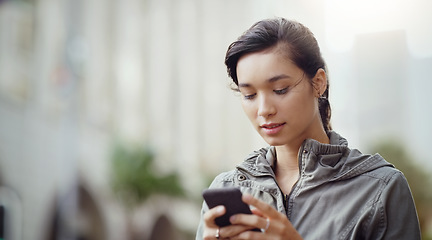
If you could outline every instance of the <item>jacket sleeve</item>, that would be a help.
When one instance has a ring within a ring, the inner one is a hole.
[[[407,180],[401,172],[396,170],[390,178],[385,188],[384,188],[378,201],[374,212],[371,217],[370,228],[370,233],[374,233],[367,239],[382,239],[403,240],[407,239],[412,240],[420,240],[421,238],[419,223],[417,213],[411,192]]]
[[[206,211],[208,211],[208,209],[207,205],[203,202],[201,213],[200,221],[198,226],[196,234],[196,238],[194,239],[198,240],[202,240],[203,238],[204,223],[203,222],[203,216]]]

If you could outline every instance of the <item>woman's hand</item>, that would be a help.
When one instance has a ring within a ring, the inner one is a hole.
[[[226,210],[224,206],[220,205],[213,208],[206,212],[203,217],[204,221],[203,240],[226,239],[233,239],[233,237],[239,234],[247,231],[253,229],[253,227],[245,225],[238,225],[234,224],[224,227],[219,228],[215,223],[215,218],[224,215]]]
[[[298,240],[302,239],[299,233],[298,233],[284,214],[280,213],[268,204],[257,199],[248,194],[243,194],[242,201],[257,208],[252,210],[253,214],[239,214],[232,216],[230,220],[234,227],[239,225],[243,227],[249,226],[248,230],[256,228],[262,229],[262,232],[246,231],[242,231],[229,239],[236,240],[246,239],[251,240],[257,239],[294,240]]]

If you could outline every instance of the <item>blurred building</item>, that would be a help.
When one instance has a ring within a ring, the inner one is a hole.
[[[354,140],[354,145],[365,151],[369,150],[382,141],[395,141],[405,145],[412,158],[418,160],[417,164],[429,172],[432,166],[430,157],[426,150],[428,146],[427,135],[432,132],[432,128],[429,123],[432,119],[432,110],[427,91],[432,84],[427,76],[427,72],[432,63],[432,56],[426,57],[416,57],[409,50],[407,30],[392,30],[390,31],[361,34],[356,36],[352,50],[348,53],[336,54],[333,64],[342,70],[335,73],[330,68],[330,78],[333,83],[333,105],[335,109],[334,124],[348,135],[348,139]],[[338,99],[345,99],[339,102]]]
[[[233,167],[251,151],[266,145],[254,131],[242,111],[236,94],[231,91],[223,60],[227,46],[255,21],[266,17],[283,16],[301,21],[316,34],[330,69],[331,95],[334,128],[348,138],[352,146],[366,149],[383,136],[391,135],[403,139],[424,165],[430,161],[426,147],[432,114],[427,92],[432,86],[427,79],[431,58],[414,58],[408,52],[405,31],[395,31],[358,36],[351,52],[333,53],[325,40],[325,1],[268,1],[134,0],[113,1],[99,0],[2,0],[0,4],[0,203],[6,205],[9,234],[15,239],[56,239],[74,232],[80,232],[82,239],[126,239],[131,226],[143,237],[158,236],[160,225],[175,225],[182,231],[194,232],[199,219],[201,191],[215,174]],[[157,154],[157,167],[163,172],[178,171],[190,199],[177,200],[156,196],[130,214],[114,196],[110,187],[111,150],[114,142],[150,146]]]

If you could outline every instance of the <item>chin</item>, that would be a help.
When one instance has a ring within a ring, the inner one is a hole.
[[[264,138],[263,138],[265,142],[269,144],[271,146],[279,146],[284,145],[287,143],[283,141],[282,141],[279,139],[272,138],[266,137]]]

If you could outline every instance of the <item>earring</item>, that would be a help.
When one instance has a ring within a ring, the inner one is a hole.
[[[318,98],[321,102],[321,100],[327,100],[327,97],[324,96],[324,92],[322,95],[320,93]]]

